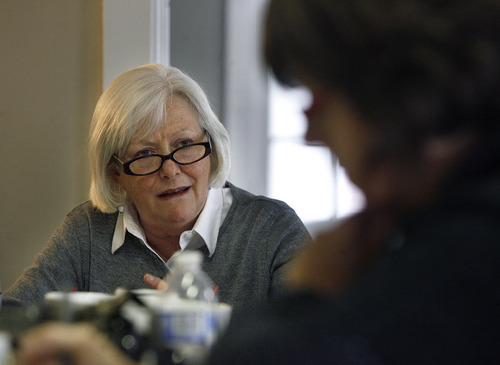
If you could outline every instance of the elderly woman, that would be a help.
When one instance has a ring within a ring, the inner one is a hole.
[[[292,209],[282,202],[251,194],[226,182],[230,164],[228,134],[211,109],[206,96],[197,83],[176,68],[150,64],[124,72],[104,92],[96,107],[91,127],[89,148],[92,171],[91,200],[75,208],[64,220],[34,262],[4,295],[22,302],[41,302],[46,292],[56,290],[113,292],[118,286],[133,289],[147,286],[142,277],[148,279],[166,276],[172,255],[179,250],[201,250],[205,255],[203,267],[218,287],[219,300],[232,304],[235,308],[250,301],[264,299],[283,286],[283,274],[293,253],[308,236],[307,230]]]

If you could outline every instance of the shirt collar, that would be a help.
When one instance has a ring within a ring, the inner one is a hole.
[[[210,256],[214,253],[216,246],[219,229],[227,213],[232,202],[232,197],[229,188],[210,188],[208,194],[206,203],[195,224],[192,230],[183,232],[180,239],[181,250],[190,249],[197,249],[206,246]],[[124,244],[127,231],[136,237],[152,251],[151,247],[147,244],[147,240],[144,232],[139,222],[138,216],[135,207],[131,204],[117,208],[119,213],[115,227],[114,235],[113,235],[111,252],[114,253]]]

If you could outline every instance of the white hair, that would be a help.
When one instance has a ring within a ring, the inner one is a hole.
[[[180,96],[185,98],[198,114],[198,122],[203,131],[207,131],[212,145],[210,181],[210,186],[219,187],[224,184],[229,173],[230,167],[229,138],[228,133],[211,108],[207,97],[199,85],[191,78],[177,68],[164,66],[160,64],[147,64],[127,71],[116,78],[103,93],[96,106],[91,125],[89,144],[89,155],[91,167],[91,179],[90,198],[94,206],[104,212],[115,212],[118,206],[128,203],[126,193],[119,190],[113,180],[112,175],[116,172],[117,166],[112,156],[121,155],[125,152],[133,136],[140,130],[147,135],[157,132],[161,127],[166,117],[166,107],[173,97]]]

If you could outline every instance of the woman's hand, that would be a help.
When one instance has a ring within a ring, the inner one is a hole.
[[[74,365],[132,365],[137,364],[129,358],[102,333],[90,324],[85,323],[77,324],[55,323],[44,324],[29,331],[21,338],[19,347],[17,353],[17,365],[34,364],[40,365],[47,364],[70,363]]]
[[[150,274],[145,274],[144,276],[144,280],[148,286],[149,286],[154,289],[156,289],[162,291],[166,291],[168,287],[168,284],[163,280],[157,277]]]

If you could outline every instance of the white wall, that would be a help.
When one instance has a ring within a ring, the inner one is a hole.
[[[202,86],[208,97],[214,110],[228,130],[231,141],[232,166],[230,180],[237,185],[257,194],[266,194],[267,154],[267,75],[261,63],[260,46],[261,13],[268,0],[171,0],[171,63],[188,73]]]
[[[233,183],[250,191],[255,194],[267,195],[268,127],[268,86],[267,73],[262,61],[261,52],[261,45],[262,15],[268,0],[240,0],[226,2],[224,65],[224,103],[225,107],[223,117],[231,139],[233,163],[230,178]]]
[[[169,37],[170,33],[169,18],[169,0],[103,0],[103,88],[107,87],[118,75],[127,70],[151,62],[156,62],[169,65]]]

